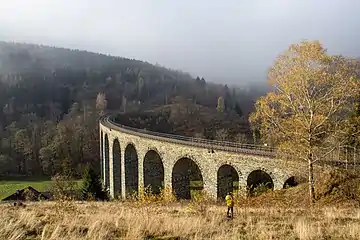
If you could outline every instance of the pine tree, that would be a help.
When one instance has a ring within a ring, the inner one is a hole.
[[[243,113],[238,103],[235,103],[235,111],[240,117],[243,116]]]
[[[100,179],[98,175],[91,167],[87,167],[84,174],[83,181],[82,194],[82,198],[85,200],[91,199],[96,200],[108,200],[108,196],[107,192],[103,189]]]

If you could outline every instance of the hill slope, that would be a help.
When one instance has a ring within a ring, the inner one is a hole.
[[[93,164],[95,168],[99,168],[98,160],[99,152],[99,140],[97,119],[103,111],[117,111],[143,109],[150,109],[154,106],[168,105],[175,102],[180,98],[191,104],[215,111],[220,96],[224,97],[225,111],[223,117],[208,123],[211,127],[230,120],[226,116],[234,115],[238,117],[242,114],[246,120],[248,114],[252,109],[253,103],[262,92],[256,88],[251,91],[242,89],[231,89],[224,85],[208,83],[203,79],[199,78],[193,79],[189,74],[164,68],[140,61],[75,50],[27,44],[10,43],[0,42],[0,109],[0,169],[0,174],[51,175],[69,170],[72,174],[79,175],[86,164]],[[197,131],[199,122],[192,122],[188,132],[194,135]],[[180,132],[187,129],[183,127]]]
[[[245,114],[252,110],[251,106],[253,101],[267,90],[257,87],[247,91],[239,89],[230,89],[225,85],[208,83],[203,79],[193,79],[189,74],[152,65],[145,62],[83,51],[28,44],[24,44],[0,42],[0,74],[2,82],[24,85],[24,80],[33,82],[31,87],[41,86],[43,90],[52,91],[60,89],[62,95],[68,95],[72,102],[78,101],[83,98],[94,97],[99,90],[107,93],[109,108],[118,108],[124,97],[131,101],[140,101],[147,104],[164,104],[169,102],[177,96],[181,96],[199,104],[215,108],[218,96],[223,96],[228,107],[232,109],[237,101]],[[45,98],[45,102],[53,100]]]
[[[153,108],[147,111],[122,114],[115,120],[124,125],[142,129],[146,129],[151,131],[167,133],[191,137],[233,141],[246,143],[253,140],[247,119],[243,117],[239,117],[236,113],[230,112],[218,113],[215,108],[210,108],[188,102],[177,102],[175,103]]]

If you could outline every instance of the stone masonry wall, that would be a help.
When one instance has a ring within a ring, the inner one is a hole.
[[[194,161],[198,166],[202,175],[204,183],[204,189],[212,198],[217,198],[217,174],[218,170],[222,165],[227,164],[233,166],[239,176],[239,187],[241,191],[247,187],[247,178],[250,173],[255,170],[262,170],[271,176],[274,184],[274,189],[281,189],[286,180],[300,171],[299,166],[283,160],[256,156],[215,150],[213,153],[209,149],[169,142],[164,142],[125,133],[103,126],[100,122],[100,130],[103,134],[108,136],[109,144],[109,173],[103,173],[104,177],[110,176],[110,193],[114,197],[114,188],[113,165],[113,143],[116,138],[120,144],[121,174],[121,196],[125,198],[125,167],[124,163],[125,155],[125,149],[129,143],[135,147],[138,158],[138,177],[139,189],[144,188],[143,164],[145,155],[148,151],[152,150],[158,153],[163,163],[164,169],[164,185],[168,187],[172,186],[172,171],[175,164],[181,158],[186,157]],[[107,155],[104,148],[103,156]],[[104,145],[106,141],[102,141]]]

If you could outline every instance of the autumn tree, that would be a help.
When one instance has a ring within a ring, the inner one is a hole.
[[[225,108],[224,98],[221,96],[218,98],[217,111],[220,112],[224,112]]]
[[[273,87],[273,91],[262,97],[256,103],[256,111],[249,117],[252,127],[259,130],[263,140],[270,141],[277,147],[279,155],[283,157],[287,154],[307,162],[308,172],[309,195],[313,203],[315,199],[314,190],[314,177],[313,164],[326,158],[345,139],[344,128],[347,124],[347,118],[354,108],[355,100],[359,89],[356,77],[356,61],[342,56],[329,56],[319,41],[304,41],[298,44],[291,45],[288,50],[281,54],[277,59],[269,72],[269,82]]]
[[[353,134],[359,132],[360,132],[360,103],[358,102],[353,113],[350,116],[348,120],[346,129],[347,131],[347,141],[344,143],[349,146],[358,147],[360,142],[360,135],[358,134]]]

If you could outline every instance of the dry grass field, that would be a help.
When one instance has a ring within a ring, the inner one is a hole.
[[[360,239],[360,209],[355,208],[337,208],[327,207],[310,209],[298,208],[266,208],[236,207],[234,219],[230,220],[225,217],[225,207],[216,205],[206,205],[206,209],[200,209],[195,205],[182,203],[154,204],[138,206],[128,203],[115,202],[103,203],[90,202],[90,203],[73,202],[64,206],[59,203],[36,203],[30,204],[25,207],[10,207],[6,205],[1,205],[0,234],[0,239],[135,239]]]
[[[197,201],[183,202],[169,202],[157,201],[153,202],[142,199],[138,201],[84,202],[61,201],[51,202],[25,203],[27,206],[14,206],[8,203],[0,204],[0,239],[101,239],[203,239],[279,239],[360,239],[360,186],[359,175],[336,173],[331,172],[325,174],[317,183],[317,203],[310,207],[307,191],[307,184],[302,184],[293,188],[276,191],[271,191],[257,197],[237,199],[234,211],[234,220],[226,219],[226,208],[223,204],[215,203],[203,198]]]

